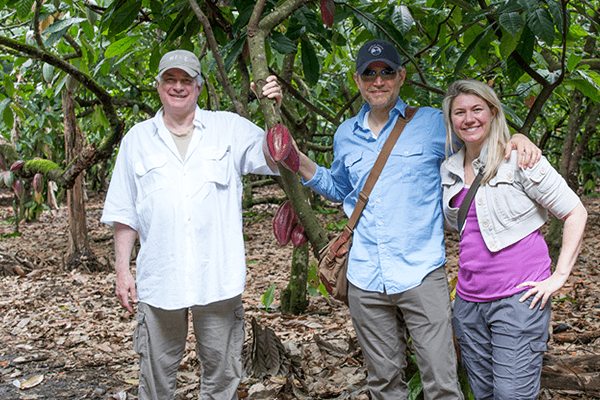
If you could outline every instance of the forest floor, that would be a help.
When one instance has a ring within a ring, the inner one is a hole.
[[[67,211],[65,207],[41,214],[37,222],[20,224],[20,236],[12,237],[12,195],[5,189],[0,189],[0,330],[0,399],[137,399],[138,359],[131,343],[136,318],[118,305],[114,292],[114,254],[111,228],[99,222],[104,194],[88,193],[87,211],[89,236],[93,251],[107,272],[90,272],[82,269],[66,271],[64,267],[64,258],[68,243]],[[275,205],[256,205],[244,215],[248,272],[246,289],[243,298],[246,314],[247,348],[251,341],[251,321],[254,317],[260,326],[270,328],[282,342],[289,356],[298,360],[291,383],[279,375],[261,380],[244,378],[239,389],[240,397],[248,399],[367,399],[365,384],[365,369],[346,306],[336,301],[330,301],[319,295],[310,297],[310,304],[306,312],[299,316],[282,315],[279,309],[279,293],[288,283],[292,245],[281,247],[272,234],[272,219],[276,210]],[[582,251],[567,284],[554,296],[549,355],[564,356],[600,355],[600,340],[565,342],[555,340],[558,332],[582,335],[600,330],[600,199],[584,198],[589,217]],[[195,354],[194,338],[191,332],[178,376],[178,399],[199,398],[200,367]],[[585,391],[542,388],[539,399],[588,399],[599,398]],[[456,275],[457,249],[456,237],[449,235],[447,242],[449,280]],[[272,284],[276,284],[275,300],[267,311],[260,299]],[[264,195],[284,195],[277,188],[262,189]],[[339,212],[320,217],[332,221],[343,218]]]

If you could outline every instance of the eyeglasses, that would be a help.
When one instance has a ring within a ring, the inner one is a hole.
[[[374,82],[379,75],[383,81],[390,81],[395,79],[397,75],[398,71],[390,68],[383,68],[379,73],[375,70],[371,69],[366,69],[361,75],[360,73],[361,79],[365,82]]]

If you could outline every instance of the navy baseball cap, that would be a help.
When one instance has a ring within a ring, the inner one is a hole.
[[[394,70],[397,70],[402,64],[401,59],[394,45],[384,40],[372,40],[361,47],[358,53],[356,64],[356,71],[360,76],[370,64],[377,61],[381,61],[385,63]]]

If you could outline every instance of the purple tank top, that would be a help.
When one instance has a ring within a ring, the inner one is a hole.
[[[474,302],[488,302],[511,296],[528,289],[515,287],[524,281],[541,281],[550,277],[550,259],[547,245],[539,229],[533,232],[521,240],[497,252],[492,252],[486,247],[478,225],[475,202],[472,202],[468,212],[464,230],[459,247],[459,263],[458,282],[455,289],[462,299]],[[469,188],[465,188],[453,198],[453,207],[459,207],[467,193]]]

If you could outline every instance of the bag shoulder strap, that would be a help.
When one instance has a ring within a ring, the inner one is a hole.
[[[380,152],[360,194],[356,205],[346,227],[352,232],[356,225],[369,199],[369,196],[376,182],[379,177],[390,154],[404,128],[417,112],[418,107],[407,107],[405,111],[405,117],[399,116],[398,120]]]
[[[480,170],[470,187],[458,210],[458,230],[460,235],[462,235],[463,228],[465,223],[468,211],[471,205],[483,177],[483,170]]]

